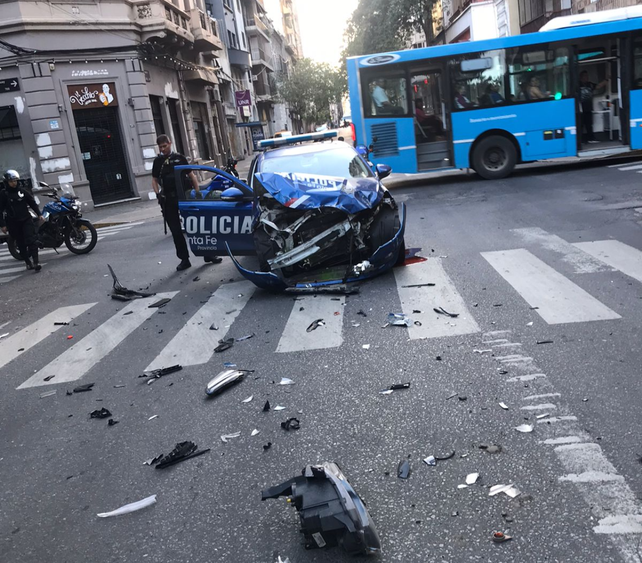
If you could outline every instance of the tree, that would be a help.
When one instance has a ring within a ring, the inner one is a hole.
[[[279,75],[277,79],[277,90],[279,99],[289,105],[291,110],[300,115],[302,119],[310,123],[327,123],[331,118],[330,108],[332,104],[339,103],[343,95],[347,90],[347,85],[342,81],[338,71],[325,63],[318,63],[306,57],[295,62],[289,75]]]

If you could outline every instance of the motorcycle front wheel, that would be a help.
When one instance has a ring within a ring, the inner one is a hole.
[[[6,242],[8,249],[10,253],[16,260],[21,261],[23,260],[13,238],[9,235]]]
[[[72,228],[68,229],[65,235],[65,244],[70,251],[75,254],[85,254],[90,252],[96,246],[97,240],[97,231],[90,221],[84,220],[77,220]]]

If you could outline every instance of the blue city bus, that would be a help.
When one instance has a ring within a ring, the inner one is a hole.
[[[642,5],[628,8],[556,18],[536,33],[349,58],[347,64],[351,109],[357,144],[372,146],[371,161],[391,165],[395,172],[415,173],[450,168],[475,170],[482,178],[495,179],[507,176],[518,163],[566,157],[592,157],[619,154],[642,148]]]

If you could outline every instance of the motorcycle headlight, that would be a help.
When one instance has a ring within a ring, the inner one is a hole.
[[[79,203],[77,202],[73,202],[71,206],[74,210],[79,211],[80,211],[81,207]]]
[[[43,210],[42,215],[42,217],[46,220],[47,220],[50,214],[48,210]]]

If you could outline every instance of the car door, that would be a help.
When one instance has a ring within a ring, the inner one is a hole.
[[[200,184],[202,199],[191,189],[186,189],[179,203],[179,209],[191,252],[197,256],[227,256],[227,244],[235,255],[255,255],[252,228],[254,195],[252,189],[241,180],[217,168],[198,165],[176,166],[177,185],[182,185],[178,178],[184,175],[186,171],[200,171],[213,177]]]

